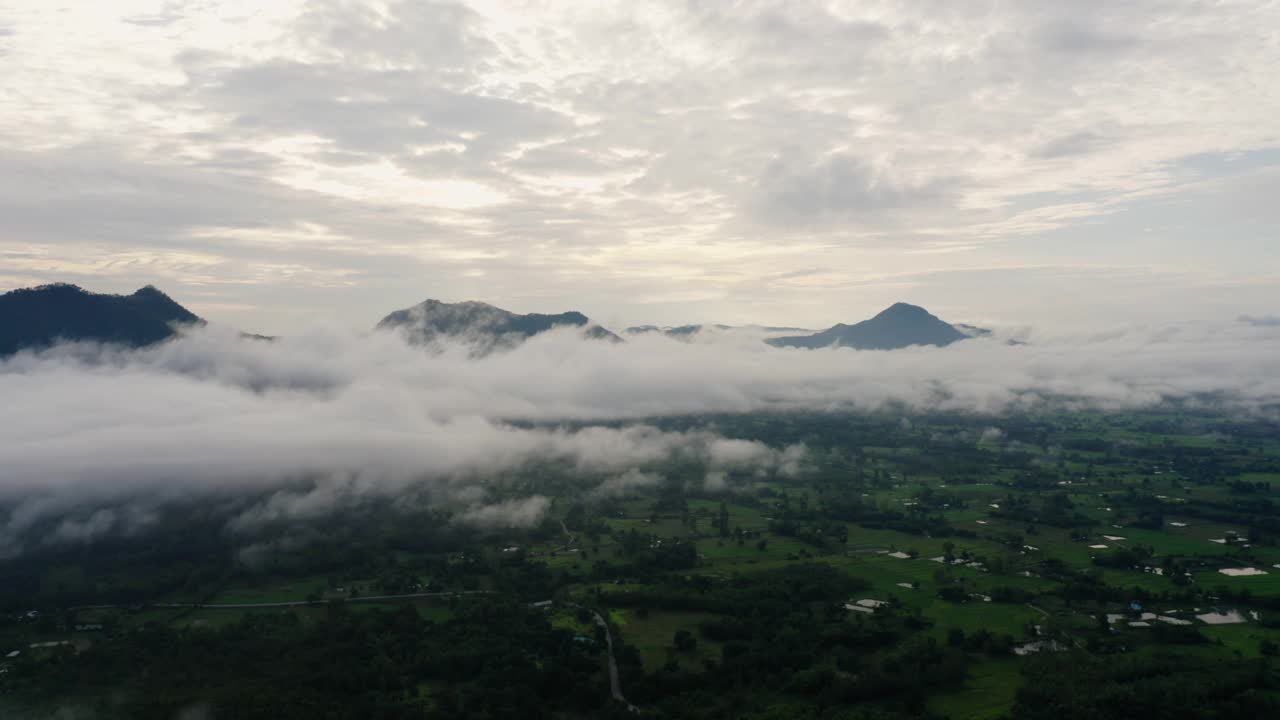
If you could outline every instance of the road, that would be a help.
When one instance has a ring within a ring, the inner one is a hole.
[[[628,702],[622,692],[619,673],[616,660],[614,654],[611,631],[606,621],[598,612],[592,611],[597,625],[605,629],[607,645],[611,695],[616,700],[624,704],[631,712],[638,713],[640,708]]]
[[[640,708],[628,702],[622,692],[620,677],[614,652],[610,627],[604,618],[599,612],[574,603],[564,603],[568,606],[586,610],[591,613],[596,624],[605,631],[608,655],[608,664],[611,696],[617,701],[623,704],[633,713],[640,713]]]
[[[567,550],[573,547],[577,541],[577,536],[569,530],[567,526],[563,520],[559,520],[560,524],[565,535],[567,536],[568,540],[566,544],[556,549],[557,552]]]

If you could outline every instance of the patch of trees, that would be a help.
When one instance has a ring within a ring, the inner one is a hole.
[[[1122,546],[1094,555],[1092,560],[1095,565],[1117,569],[1141,569],[1153,563],[1154,549],[1150,547],[1135,544],[1131,546]]]
[[[884,507],[865,501],[860,493],[844,492],[825,494],[819,507],[807,512],[782,508],[773,529],[780,534],[795,532],[791,528],[807,521],[822,527],[818,520],[856,523],[868,529],[889,529],[914,535],[927,535],[935,537],[972,536],[977,535],[953,527],[941,515],[922,512],[909,512],[890,507]],[[800,538],[800,533],[791,536]],[[810,532],[811,537],[818,534]]]
[[[1185,656],[1158,655],[1151,657],[1128,655],[1097,656],[1074,652],[1042,654],[1029,660],[1024,671],[1025,681],[1017,696],[1013,714],[1014,720],[1058,720],[1062,718],[1093,718],[1099,720],[1125,720],[1142,717],[1184,720],[1205,720],[1238,717],[1276,717],[1280,712],[1276,691],[1280,689],[1276,671],[1261,661],[1226,661]]]
[[[17,665],[7,676],[8,697],[36,706],[42,698],[59,698],[62,707],[80,708],[91,717],[168,720],[193,707],[204,707],[211,716],[254,719],[403,718],[508,717],[551,718],[566,712],[588,716],[610,704],[595,651],[573,641],[571,632],[550,627],[545,615],[513,602],[478,600],[459,607],[456,618],[440,625],[422,619],[412,606],[355,612],[336,604],[316,622],[302,622],[292,613],[246,615],[241,621],[221,630],[179,630],[153,623],[119,637],[104,639],[80,655],[70,654],[36,665]]]
[[[879,718],[920,717],[927,692],[956,686],[965,676],[968,659],[963,651],[922,638],[906,639],[903,621],[892,614],[867,618],[811,612],[799,606],[786,616],[769,622],[739,618],[719,629],[734,628],[721,635],[723,648],[719,661],[709,661],[698,675],[685,671],[678,662],[628,685],[630,699],[666,718],[843,718],[854,717]]]
[[[1006,520],[1032,524],[1039,523],[1062,528],[1073,528],[1097,524],[1094,520],[1076,511],[1075,506],[1066,492],[1057,490],[1039,495],[1012,494],[1001,500],[999,508],[991,511],[992,516]]]
[[[735,575],[727,581],[717,584],[704,577],[700,581],[697,576],[682,580],[673,578],[659,586],[633,590],[605,588],[601,590],[599,597],[601,604],[612,607],[645,607],[653,609],[706,612],[743,617],[782,617],[793,608],[821,604],[843,603],[854,593],[870,589],[870,584],[866,580],[849,575],[823,563],[796,563],[785,567],[747,575]]]

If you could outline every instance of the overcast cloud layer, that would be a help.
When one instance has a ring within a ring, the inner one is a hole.
[[[1262,0],[1028,0],[808,2],[411,2],[132,0],[104,3],[6,0],[0,11],[0,289],[62,279],[117,292],[154,282],[212,320],[277,334],[316,314],[354,328],[428,297],[486,300],[521,312],[578,309],[608,324],[723,322],[822,326],[861,319],[895,300],[914,301],[953,321],[1076,324],[1107,319],[1272,316],[1277,312],[1280,161],[1279,4]]]

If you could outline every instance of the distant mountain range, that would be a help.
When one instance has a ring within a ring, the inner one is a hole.
[[[98,294],[67,284],[53,284],[0,294],[0,358],[24,349],[46,347],[60,340],[87,341],[142,347],[171,338],[183,325],[203,324],[203,320],[151,285],[128,295]],[[400,331],[410,342],[426,345],[442,339],[466,342],[478,353],[512,347],[536,335],[557,328],[578,328],[586,338],[619,342],[623,339],[576,311],[553,314],[519,314],[481,302],[448,303],[430,299],[415,306],[390,313],[377,324],[377,329]],[[777,347],[825,348],[833,346],[872,350],[889,350],[913,346],[945,346],[965,338],[989,336],[991,331],[968,325],[950,325],[917,306],[899,302],[869,320],[850,325],[840,324],[821,332],[769,338],[763,341]],[[629,336],[657,333],[684,341],[704,331],[801,332],[796,328],[769,326],[692,325],[670,327],[634,326],[622,331]],[[264,336],[245,335],[257,339],[271,339]]]
[[[203,320],[154,287],[146,286],[129,295],[119,295],[92,293],[74,285],[59,283],[11,291],[0,295],[0,358],[24,349],[46,347],[60,340],[101,342],[138,348],[165,340],[174,335],[179,326],[193,324],[203,324]]]
[[[621,341],[618,336],[598,325],[591,324],[588,318],[580,312],[573,311],[556,314],[518,314],[481,302],[445,303],[431,298],[413,307],[392,312],[378,323],[377,329],[384,330],[391,329],[401,331],[409,341],[418,344],[428,344],[443,338],[468,342],[481,351],[513,346],[535,335],[560,327],[580,327],[587,338]]]
[[[840,324],[814,334],[766,339],[768,344],[778,347],[823,348],[828,347],[846,347],[863,350],[891,350],[914,346],[946,346],[960,340],[990,334],[988,330],[965,325],[955,326],[944,322],[921,307],[898,302],[870,319],[852,325]]]

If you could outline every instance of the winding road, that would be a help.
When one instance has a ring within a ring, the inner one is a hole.
[[[608,664],[611,696],[617,701],[623,704],[633,713],[640,713],[640,708],[627,701],[622,691],[619,673],[613,647],[611,630],[606,620],[599,612],[574,603],[566,602],[565,605],[578,609],[586,610],[591,613],[596,624],[605,631],[608,655]]]

